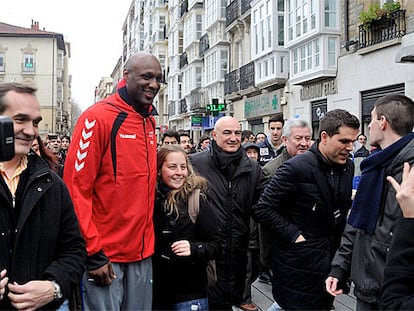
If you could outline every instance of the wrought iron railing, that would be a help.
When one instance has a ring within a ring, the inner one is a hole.
[[[240,68],[240,90],[244,90],[252,86],[254,87],[255,85],[255,74],[254,63],[253,61],[241,67]]]
[[[228,26],[239,17],[239,11],[238,0],[233,0],[226,8],[226,27]]]
[[[180,55],[180,69],[184,67],[184,66],[188,64],[188,58],[186,52],[184,52],[184,53]]]
[[[204,56],[204,52],[209,49],[209,38],[207,33],[200,37],[199,44],[199,57],[200,57]]]
[[[180,102],[179,112],[180,114],[185,113],[187,113],[187,105],[185,97],[184,99],[181,99]]]
[[[187,11],[188,13],[188,0],[184,0],[181,4],[180,9],[180,17],[182,17]]]
[[[239,69],[237,69],[229,73],[225,74],[224,79],[225,79],[224,86],[224,94],[226,95],[238,92],[240,91],[239,78]]]
[[[251,0],[241,0],[241,15],[242,15],[248,11],[251,7],[251,5],[250,7]]]
[[[389,14],[389,16],[374,21],[368,24],[363,24],[359,26],[359,48],[363,48],[404,36],[406,32],[406,27],[405,10],[399,10]]]

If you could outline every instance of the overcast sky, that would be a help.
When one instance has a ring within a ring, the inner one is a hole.
[[[92,104],[94,99],[94,90],[103,76],[110,76],[118,59],[122,53],[122,27],[132,0],[109,1],[95,0],[68,0],[64,1],[58,0],[2,0],[0,12],[0,21],[9,24],[26,28],[30,28],[32,19],[39,22],[40,29],[63,34],[66,41],[71,42],[71,57],[69,61],[69,70],[72,75],[72,96],[83,110]]]

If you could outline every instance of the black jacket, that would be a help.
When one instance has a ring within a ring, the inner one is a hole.
[[[261,166],[263,166],[271,160],[281,154],[281,153],[285,147],[282,145],[275,151],[272,145],[269,141],[269,137],[265,137],[267,138],[262,142],[257,145],[259,148],[259,162]]]
[[[164,212],[165,196],[160,190],[157,196],[154,212],[155,250],[153,257],[153,308],[157,310],[161,309],[172,310],[174,304],[186,301],[203,298],[207,298],[207,280],[206,269],[207,261],[215,258],[220,251],[220,247],[217,232],[217,225],[216,216],[206,196],[200,195],[199,213],[195,223],[192,222],[188,213],[188,203],[184,202],[179,206],[180,214],[179,219],[174,215],[168,215]],[[171,243],[180,240],[186,240],[190,241],[191,251],[191,255],[187,257],[175,256],[171,250]]]
[[[216,285],[209,289],[209,301],[215,304],[239,304],[242,300],[246,273],[247,259],[247,253],[249,237],[249,227],[251,212],[251,208],[258,198],[263,188],[263,181],[261,169],[257,161],[250,160],[244,152],[240,161],[235,171],[232,176],[227,176],[216,167],[213,159],[214,153],[211,149],[208,151],[195,154],[190,157],[192,163],[196,171],[203,176],[209,181],[209,196],[211,204],[217,215],[221,245],[224,255],[220,258],[216,259],[217,275],[218,279]]]
[[[393,239],[396,221],[403,216],[398,203],[395,198],[395,192],[391,185],[385,180],[377,182],[382,182],[384,186],[383,195],[381,202],[380,212],[376,226],[372,236],[360,229],[356,229],[348,224],[345,229],[340,246],[333,260],[330,275],[336,277],[342,282],[348,279],[350,276],[355,286],[354,291],[356,297],[368,303],[377,304],[379,291],[383,280],[384,269],[390,245]],[[411,140],[398,154],[388,167],[386,168],[384,176],[391,176],[400,182],[402,174],[403,166],[404,162],[414,163],[414,140]]]
[[[414,310],[414,224],[414,219],[410,218],[402,218],[398,220],[394,236],[388,256],[384,272],[384,281],[380,293],[380,310]]]
[[[72,287],[77,286],[84,270],[86,257],[85,244],[80,232],[78,223],[68,191],[61,178],[51,171],[45,162],[37,155],[29,154],[27,169],[22,173],[16,193],[16,208],[12,208],[12,198],[7,186],[2,178],[0,178],[0,269],[6,268],[8,272],[9,282],[16,282],[22,284],[32,280],[46,280],[53,279],[60,285],[64,298],[43,307],[47,309],[56,309],[69,295]],[[10,308],[8,299],[4,298],[0,303],[0,309]]]
[[[316,142],[307,153],[298,155],[283,163],[269,183],[256,206],[255,213],[258,222],[263,223],[271,227],[275,234],[275,254],[273,268],[273,294],[275,299],[283,309],[312,310],[310,309],[330,310],[334,299],[324,290],[324,282],[328,274],[331,260],[337,248],[346,220],[347,213],[351,205],[351,188],[354,168],[351,160],[347,161],[346,165],[334,166],[328,164],[317,149]],[[294,242],[301,233],[307,241],[298,243]]]

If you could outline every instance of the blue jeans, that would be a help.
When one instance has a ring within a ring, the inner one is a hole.
[[[179,303],[173,305],[173,310],[178,311],[207,311],[209,310],[208,303],[208,299],[206,298],[200,298],[202,299],[197,299],[183,302]]]
[[[266,311],[274,311],[283,310],[278,304],[276,301],[269,307],[270,308]]]
[[[58,311],[69,311],[69,303],[67,298],[63,303],[57,310]]]

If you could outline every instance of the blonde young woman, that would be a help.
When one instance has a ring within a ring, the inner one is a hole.
[[[204,178],[195,174],[184,150],[180,145],[169,145],[160,147],[157,157],[158,189],[154,212],[154,225],[156,238],[155,243],[155,253],[153,257],[153,310],[208,310],[207,290],[208,291],[206,268],[208,260],[213,259],[220,251],[219,243],[217,239],[217,225],[214,211],[210,208],[208,198],[206,194],[207,182]],[[188,198],[195,189],[200,189],[199,206],[199,212],[195,223],[191,219],[188,212]]]

